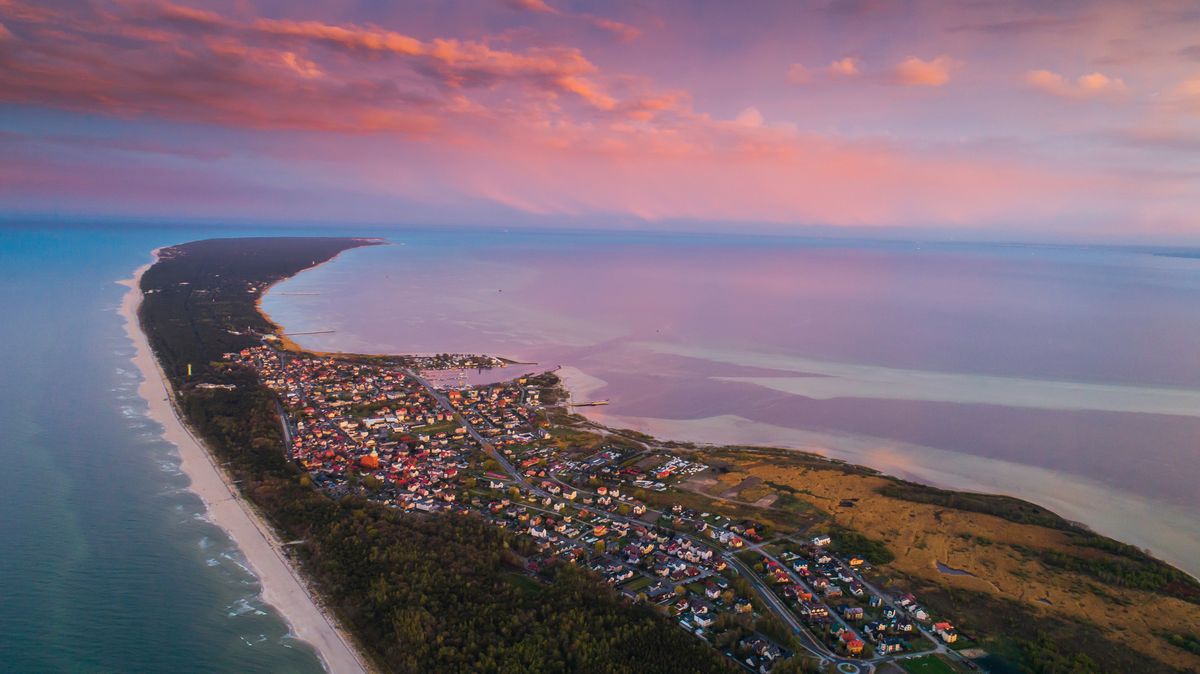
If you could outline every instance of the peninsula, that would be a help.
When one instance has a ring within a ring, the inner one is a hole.
[[[164,248],[134,283],[125,311],[141,302],[135,343],[153,348],[162,377],[139,348],[144,395],[183,455],[185,468],[216,522],[230,531],[262,581],[264,594],[333,672],[508,671],[870,671],[1187,672],[1200,668],[1200,583],[1144,552],[1085,530],[1036,505],[1005,497],[951,492],[897,480],[872,470],[798,452],[756,447],[699,447],[598,425],[570,412],[562,384],[552,372],[486,386],[434,386],[429,371],[501,365],[501,359],[468,353],[433,356],[306,353],[263,315],[256,302],[270,285],[354,247],[382,243],[368,238],[210,239]]]

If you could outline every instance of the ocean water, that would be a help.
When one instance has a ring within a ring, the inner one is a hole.
[[[1194,574],[1200,574],[1200,276],[1200,259],[1162,255],[1145,249],[865,242],[749,237],[446,231],[391,233],[391,246],[359,249],[279,285],[268,294],[263,307],[289,331],[318,333],[297,340],[316,349],[367,352],[485,352],[539,364],[510,370],[560,367],[578,399],[608,399],[608,407],[579,408],[591,418],[669,438],[701,442],[767,444],[814,450],[938,486],[1010,494],[1034,501],[1109,535],[1151,550]]]
[[[258,582],[246,570],[240,553],[222,531],[202,518],[203,505],[188,489],[174,447],[162,441],[136,390],[141,377],[129,360],[133,352],[117,310],[126,288],[115,284],[146,262],[153,247],[206,236],[202,230],[119,227],[28,227],[0,225],[0,291],[5,317],[0,323],[0,523],[0,672],[320,672],[322,667],[310,647],[288,636],[287,625],[257,598]]]

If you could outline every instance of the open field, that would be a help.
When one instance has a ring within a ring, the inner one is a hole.
[[[959,670],[941,657],[936,655],[928,655],[924,656],[900,661],[900,665],[904,671],[913,674],[957,674]]]
[[[930,608],[947,610],[963,633],[1012,634],[1019,638],[1036,639],[1036,630],[1021,638],[1022,627],[1036,624],[1078,644],[1087,643],[1094,660],[1102,661],[1111,656],[1130,664],[1141,662],[1138,654],[1156,659],[1181,671],[1200,671],[1200,656],[1154,635],[1200,623],[1200,604],[1187,600],[1193,587],[1172,577],[1169,567],[1142,558],[1141,553],[1078,529],[1049,512],[1016,500],[982,496],[972,499],[968,511],[930,501],[944,501],[935,489],[931,498],[898,498],[883,494],[922,489],[858,467],[838,465],[817,458],[774,450],[720,449],[712,453],[732,466],[708,491],[727,489],[757,476],[756,487],[771,486],[780,496],[804,502],[826,517],[831,533],[843,528],[882,544],[896,559],[875,569],[876,578],[913,589]],[[1005,645],[994,641],[983,646],[1002,649]]]

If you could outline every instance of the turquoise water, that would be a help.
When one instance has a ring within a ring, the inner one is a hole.
[[[127,228],[0,229],[0,297],[4,297],[4,316],[0,323],[0,462],[0,672],[321,672],[311,648],[288,637],[286,625],[257,599],[258,584],[242,566],[242,557],[222,531],[202,518],[202,502],[188,491],[174,447],[161,440],[136,391],[140,376],[128,361],[133,352],[116,309],[126,288],[115,284],[147,260],[151,248],[205,235],[200,231]]]

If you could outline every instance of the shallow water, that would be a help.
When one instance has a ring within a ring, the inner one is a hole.
[[[1113,536],[1153,550],[1194,573],[1200,573],[1200,372],[1200,260],[1166,257],[1134,249],[837,242],[743,237],[636,236],[621,234],[436,233],[404,232],[390,236],[395,245],[351,251],[332,263],[300,275],[267,294],[264,308],[290,331],[335,330],[299,339],[312,348],[370,352],[484,352],[566,368],[579,399],[611,399],[608,407],[580,408],[594,418],[673,438],[704,442],[755,442],[818,450],[942,486],[1006,493],[1028,498]]]

